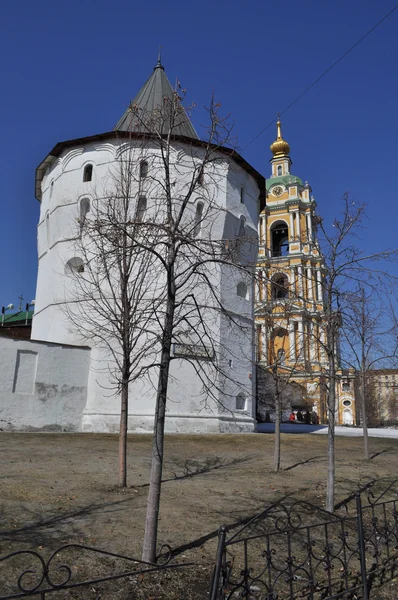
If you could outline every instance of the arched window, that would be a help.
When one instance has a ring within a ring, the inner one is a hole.
[[[51,199],[53,195],[54,181],[51,181],[50,188],[50,199]]]
[[[286,329],[280,328],[272,333],[272,348],[271,361],[276,362],[280,365],[284,365],[286,358],[286,348],[288,348],[289,341],[289,337],[288,333]]]
[[[245,410],[246,408],[246,399],[243,393],[239,393],[236,397],[236,410]]]
[[[284,349],[280,348],[277,352],[277,361],[279,365],[283,365],[285,364],[285,360],[286,358]]]
[[[243,205],[245,201],[245,190],[243,186],[241,186],[240,189],[240,201]]]
[[[147,161],[141,161],[140,166],[140,178],[143,179],[147,177],[148,175],[148,165]]]
[[[203,213],[204,205],[202,202],[198,202],[196,206],[195,219],[194,229],[193,233],[194,237],[198,237],[200,233],[202,224]]]
[[[83,182],[89,182],[92,180],[93,166],[94,165],[89,164],[85,166],[83,176]]]
[[[79,257],[74,257],[68,261],[65,266],[65,274],[68,275],[72,275],[85,272],[84,271],[84,264],[83,260]]]
[[[87,215],[90,210],[90,200],[87,198],[83,198],[80,203],[80,213],[79,217],[80,225],[80,230],[82,233],[86,219]]]
[[[237,286],[237,295],[243,298],[247,298],[247,285],[243,282],[239,282]]]
[[[278,165],[277,170],[277,174],[278,176],[282,176],[282,165]]]
[[[288,292],[289,282],[287,276],[284,274],[277,274],[272,277],[271,282],[271,296],[273,300],[282,299],[286,298],[288,296]]]
[[[288,227],[285,222],[277,222],[271,226],[272,255],[272,257],[279,257],[288,255],[289,251],[289,246]]]
[[[239,230],[238,237],[240,238],[245,237],[246,233],[245,228],[246,224],[246,220],[244,216],[242,216],[240,217]]]
[[[46,229],[47,246],[49,249],[51,241],[50,220],[50,217],[48,212],[46,215],[45,223]]]
[[[145,196],[140,196],[138,200],[136,214],[136,221],[138,222],[142,222],[146,211],[147,205],[147,200]]]

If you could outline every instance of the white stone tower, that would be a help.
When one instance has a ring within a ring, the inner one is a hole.
[[[159,61],[150,77],[112,131],[58,143],[41,163],[36,171],[36,195],[41,204],[38,232],[38,251],[39,263],[35,312],[31,339],[70,345],[83,345],[85,340],[70,325],[65,314],[71,272],[75,273],[84,268],[83,259],[74,252],[78,220],[88,216],[93,202],[98,201],[98,189],[108,181],[121,153],[127,146],[140,154],[145,139],[145,152],[156,158],[156,150],[146,138],[144,129],[134,118],[132,107],[139,107],[150,118],[174,93]],[[231,327],[229,318],[223,314],[213,326],[215,337],[223,347],[227,362],[235,387],[227,380],[220,389],[218,401],[203,398],[202,384],[191,362],[177,358],[172,363],[166,430],[180,432],[253,431],[255,411],[254,402],[255,379],[253,335],[247,335],[248,330],[254,332],[253,290],[221,266],[214,283],[235,321],[242,324],[245,333]],[[228,148],[219,147],[211,179],[204,174],[203,186],[210,186],[217,178],[217,184],[212,191],[219,213],[213,222],[203,223],[203,234],[219,239],[230,239],[238,236],[242,223],[253,239],[256,234],[258,217],[264,200],[265,184],[264,178],[240,156]],[[105,360],[102,348],[91,347],[87,403],[81,420],[81,430],[113,432],[119,428],[120,400],[109,391],[109,370],[101,368]],[[155,390],[150,382],[138,381],[131,385],[129,417],[129,431],[151,431],[153,420]],[[173,152],[180,157],[192,157],[193,148],[199,158],[203,145],[182,108],[182,118],[172,131]],[[146,182],[141,180],[137,185],[137,199],[145,195],[145,206],[150,216],[152,198],[145,188]],[[203,202],[199,192],[192,196],[193,211]],[[184,185],[184,172],[175,172],[176,187]],[[257,254],[256,244],[252,243],[248,258],[254,264]],[[137,159],[137,170],[142,165]]]

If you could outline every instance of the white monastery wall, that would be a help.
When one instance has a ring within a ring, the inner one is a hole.
[[[3,337],[0,340],[0,359],[2,367],[0,373],[0,429],[14,431],[81,431],[82,414],[86,404],[90,352],[88,348],[69,347],[26,340],[16,340]]]

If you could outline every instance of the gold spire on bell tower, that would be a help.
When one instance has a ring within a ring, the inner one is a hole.
[[[271,144],[270,148],[275,158],[281,158],[289,155],[290,151],[290,147],[287,141],[283,139],[281,131],[281,123],[279,113],[278,118],[276,125],[277,125],[277,139]]]

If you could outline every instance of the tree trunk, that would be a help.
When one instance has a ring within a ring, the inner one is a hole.
[[[127,487],[127,441],[128,419],[128,380],[123,380],[121,392],[121,414],[120,421],[119,444],[119,461],[118,484],[121,487]]]
[[[330,364],[330,371],[328,397],[328,451],[327,474],[326,508],[327,511],[334,512],[335,482],[335,417],[336,395],[336,382],[334,362],[334,357],[329,358]]]
[[[369,459],[369,448],[368,435],[366,407],[365,389],[366,377],[365,369],[364,360],[362,361],[361,376],[361,404],[362,420],[363,428],[364,450],[364,459],[367,460]]]
[[[280,468],[280,445],[281,447],[280,438],[281,437],[280,430],[281,416],[280,395],[278,381],[276,377],[275,382],[276,391],[275,398],[275,435],[274,458],[274,472],[277,473]]]
[[[156,554],[159,510],[160,506],[161,489],[164,449],[164,433],[168,383],[171,355],[171,348],[175,303],[174,284],[173,275],[169,273],[169,295],[167,303],[162,342],[162,347],[155,412],[154,429],[152,448],[152,458],[144,538],[142,560],[151,563],[156,563]]]

